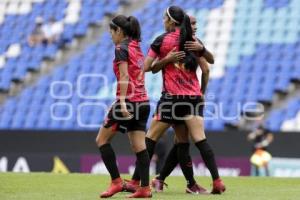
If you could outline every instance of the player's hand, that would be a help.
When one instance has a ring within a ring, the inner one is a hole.
[[[184,43],[185,49],[186,49],[190,51],[199,51],[203,50],[204,46],[198,41],[186,41],[185,45]]]
[[[175,46],[167,55],[166,58],[171,62],[177,62],[185,58],[185,52],[183,51],[176,51],[176,50]]]
[[[121,112],[124,118],[128,119],[132,119],[133,117],[133,115],[132,114],[128,112],[126,105],[126,103],[125,102],[121,102]]]

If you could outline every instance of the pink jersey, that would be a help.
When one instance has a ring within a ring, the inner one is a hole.
[[[120,44],[116,46],[115,53],[115,58],[113,64],[114,68],[114,72],[117,78],[117,82],[118,82],[116,95],[118,100],[120,96],[120,75],[119,64],[123,62],[127,62],[128,66],[129,81],[127,90],[126,99],[132,102],[138,102],[147,101],[148,99],[147,93],[145,88],[143,68],[144,58],[143,54],[140,48],[139,42],[135,40],[126,39]]]
[[[182,95],[201,96],[202,94],[198,79],[195,71],[189,71],[184,68],[181,63],[170,63],[162,69],[163,81],[163,91],[171,95]],[[154,58],[158,57],[160,59],[164,58],[171,50],[175,47],[177,51],[179,50],[180,30],[181,29],[177,29],[173,32],[165,33],[155,39],[155,40],[152,44],[150,49],[147,55]]]

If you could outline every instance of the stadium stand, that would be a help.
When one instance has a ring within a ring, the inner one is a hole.
[[[150,0],[144,7],[133,14],[141,20],[143,34],[142,48],[145,53],[154,37],[163,32],[162,23],[162,14],[167,6],[174,4],[180,5],[198,19],[198,37],[203,40],[207,48],[213,51],[217,61],[212,68],[212,77],[209,83],[206,99],[221,106],[217,108],[207,103],[205,115],[209,117],[221,114],[226,117],[205,121],[206,130],[223,130],[225,125],[238,123],[240,114],[246,111],[243,107],[247,102],[262,102],[271,103],[276,92],[287,92],[291,81],[300,81],[300,68],[299,64],[300,44],[299,32],[300,28],[300,5],[297,0],[255,0],[251,1],[243,0],[191,0],[187,1],[179,0]],[[90,46],[81,54],[73,58],[65,65],[57,67],[52,74],[43,77],[34,85],[23,90],[18,96],[7,99],[0,108],[0,129],[65,129],[76,130],[97,129],[105,116],[104,105],[109,105],[114,98],[115,80],[112,70],[113,46],[108,33],[104,33],[96,44]],[[53,0],[32,2],[30,9],[17,14],[7,13],[2,18],[0,44],[0,66],[2,62],[0,73],[0,89],[5,90],[10,87],[11,80],[23,78],[26,70],[39,68],[42,59],[53,56],[58,49],[56,45],[32,47],[27,47],[24,39],[31,32],[34,19],[38,16],[48,19],[53,13],[49,12],[49,8],[55,8],[57,20],[64,20],[64,37],[71,40],[76,36],[84,36],[89,25],[94,23],[103,17],[105,12],[112,12],[120,5],[119,1],[104,1],[86,0],[71,4],[72,1]],[[300,109],[299,98],[295,98],[288,103],[285,108],[272,111],[266,122],[267,126],[275,131],[299,130]],[[154,104],[159,97],[162,79],[160,75],[147,74],[146,83],[151,100]],[[9,38],[9,31],[19,32],[23,29],[22,34]],[[0,5],[11,7],[11,3],[1,4]]]
[[[37,17],[41,17],[46,21],[53,17],[57,20],[64,23],[64,32],[62,38],[66,41],[71,41],[76,36],[82,36],[86,33],[88,26],[101,20],[105,13],[114,12],[118,7],[118,1],[100,1],[88,0],[84,1],[70,0],[53,0],[49,1],[41,0],[19,1],[15,0],[11,1],[5,0],[0,2],[0,10],[5,11],[0,13],[0,56],[2,63],[0,60],[0,90],[7,91],[11,85],[11,81],[22,81],[24,78],[28,70],[37,70],[40,68],[42,60],[46,58],[54,58],[58,50],[58,44],[51,44],[47,45],[41,44],[31,48],[27,43],[27,39],[34,27],[34,22]]]

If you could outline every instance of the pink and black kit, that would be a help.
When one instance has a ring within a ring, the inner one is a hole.
[[[125,133],[128,131],[134,131],[138,130],[145,131],[148,118],[150,111],[149,101],[148,98],[144,83],[144,76],[143,69],[144,57],[142,52],[138,41],[129,39],[126,39],[116,46],[115,53],[115,58],[113,62],[113,67],[117,80],[117,88],[116,95],[117,99],[112,105],[108,113],[104,123],[105,128],[113,127],[114,131],[119,131]],[[126,98],[126,102],[127,110],[133,115],[133,119],[127,119],[123,118],[121,111],[120,100],[120,75],[119,64],[123,62],[127,62],[128,66],[128,72],[129,78],[127,91]]]
[[[203,116],[203,110],[204,106],[201,89],[199,83],[197,76],[195,71],[186,70],[184,67],[180,67],[180,64],[170,63],[162,69],[163,83],[162,95],[157,105],[156,112],[154,116],[157,120],[168,123],[182,123],[185,116],[190,115],[194,115]],[[149,57],[162,59],[175,47],[177,51],[179,51],[180,29],[176,28],[173,32],[164,33],[156,38],[152,44],[148,52]]]

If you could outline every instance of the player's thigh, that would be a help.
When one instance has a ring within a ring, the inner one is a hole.
[[[145,140],[145,131],[135,130],[137,131],[132,131],[128,132],[128,135],[129,139],[132,149],[135,153],[142,151],[146,149]]]
[[[193,141],[196,142],[203,140],[206,138],[204,130],[204,124],[203,117],[199,116],[191,115],[186,118],[185,123],[189,131],[189,133]]]
[[[113,129],[113,127],[105,128],[106,127],[101,127],[96,138],[96,143],[98,146],[99,147],[105,144],[110,142],[111,138],[112,139],[116,132]]]
[[[146,137],[149,138],[154,141],[158,141],[158,140],[166,131],[170,126],[170,124],[163,122],[157,120],[153,118],[149,129],[147,132]]]
[[[174,137],[175,143],[188,143],[189,141],[189,134],[187,126],[183,123],[184,124],[177,124],[173,126],[173,128],[175,132],[175,139]]]

